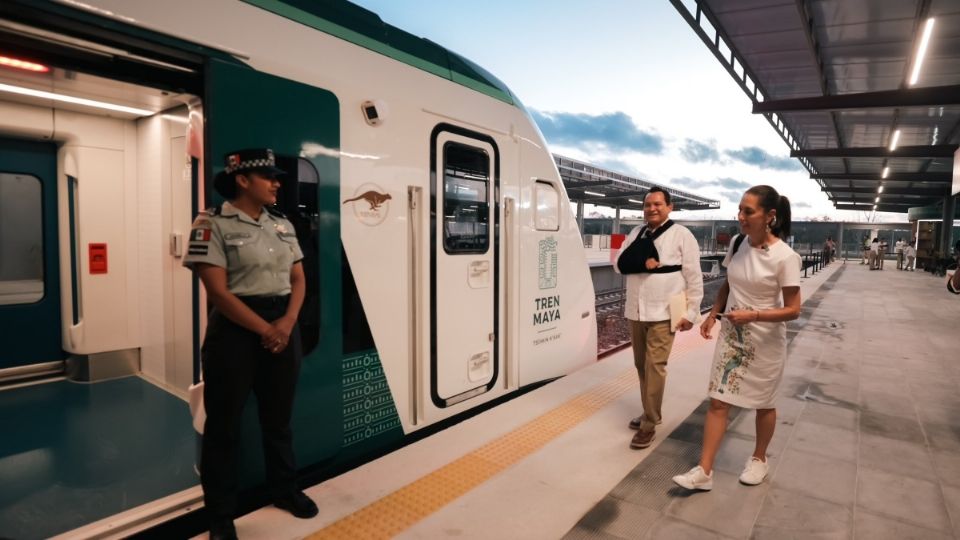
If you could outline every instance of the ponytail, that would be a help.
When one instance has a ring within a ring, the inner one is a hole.
[[[778,237],[784,240],[790,236],[791,222],[791,208],[789,199],[785,196],[780,195],[773,187],[766,185],[760,185],[749,188],[746,192],[754,195],[758,198],[759,206],[766,211],[776,210],[776,218],[771,227],[772,233]]]
[[[790,236],[791,224],[791,207],[789,199],[785,196],[781,195],[776,208],[777,214],[775,226],[771,228],[773,233],[780,238],[785,240]]]

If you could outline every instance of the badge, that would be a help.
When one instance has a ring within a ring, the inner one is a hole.
[[[285,234],[289,232],[288,231],[284,224],[280,223],[275,223],[274,225],[277,232],[281,234]]]
[[[211,237],[211,229],[205,228],[199,228],[193,230],[191,234],[191,241],[205,242],[209,242]]]

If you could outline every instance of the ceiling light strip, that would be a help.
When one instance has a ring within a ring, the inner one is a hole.
[[[935,19],[930,17],[926,22],[923,34],[918,48],[909,82],[909,85],[913,85],[918,81],[919,75],[928,46],[930,40]]]
[[[75,104],[91,107],[127,113],[139,116],[149,116],[154,114],[154,111],[125,106],[121,105],[54,93],[4,84],[0,82],[0,92],[4,92]]]

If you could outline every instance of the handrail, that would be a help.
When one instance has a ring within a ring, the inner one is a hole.
[[[410,382],[410,388],[411,424],[415,426],[419,424],[421,411],[420,402],[422,392],[421,387],[419,366],[422,348],[421,343],[421,331],[422,301],[420,292],[421,276],[421,252],[422,236],[421,201],[422,189],[417,186],[408,186],[408,236],[409,254],[408,269],[410,277],[409,296],[408,301],[410,326],[409,330]]]

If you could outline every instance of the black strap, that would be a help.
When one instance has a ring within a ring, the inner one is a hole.
[[[740,234],[735,238],[731,253],[731,257],[736,254],[746,235]],[[724,304],[718,311],[717,319],[720,317],[719,313],[725,312],[726,304],[726,299],[724,299]],[[728,285],[728,298],[729,296],[729,283]]]
[[[745,235],[741,234],[735,238],[732,250],[731,256],[737,253],[737,252],[745,237]]]
[[[668,229],[673,226],[674,221],[669,221],[656,230],[651,236],[643,237],[649,230],[647,226],[642,227],[636,239],[621,253],[616,265],[622,274],[649,273],[670,273],[678,270],[661,270],[662,267],[654,270],[648,270],[645,265],[647,259],[652,258],[658,261],[660,260],[654,241]]]

